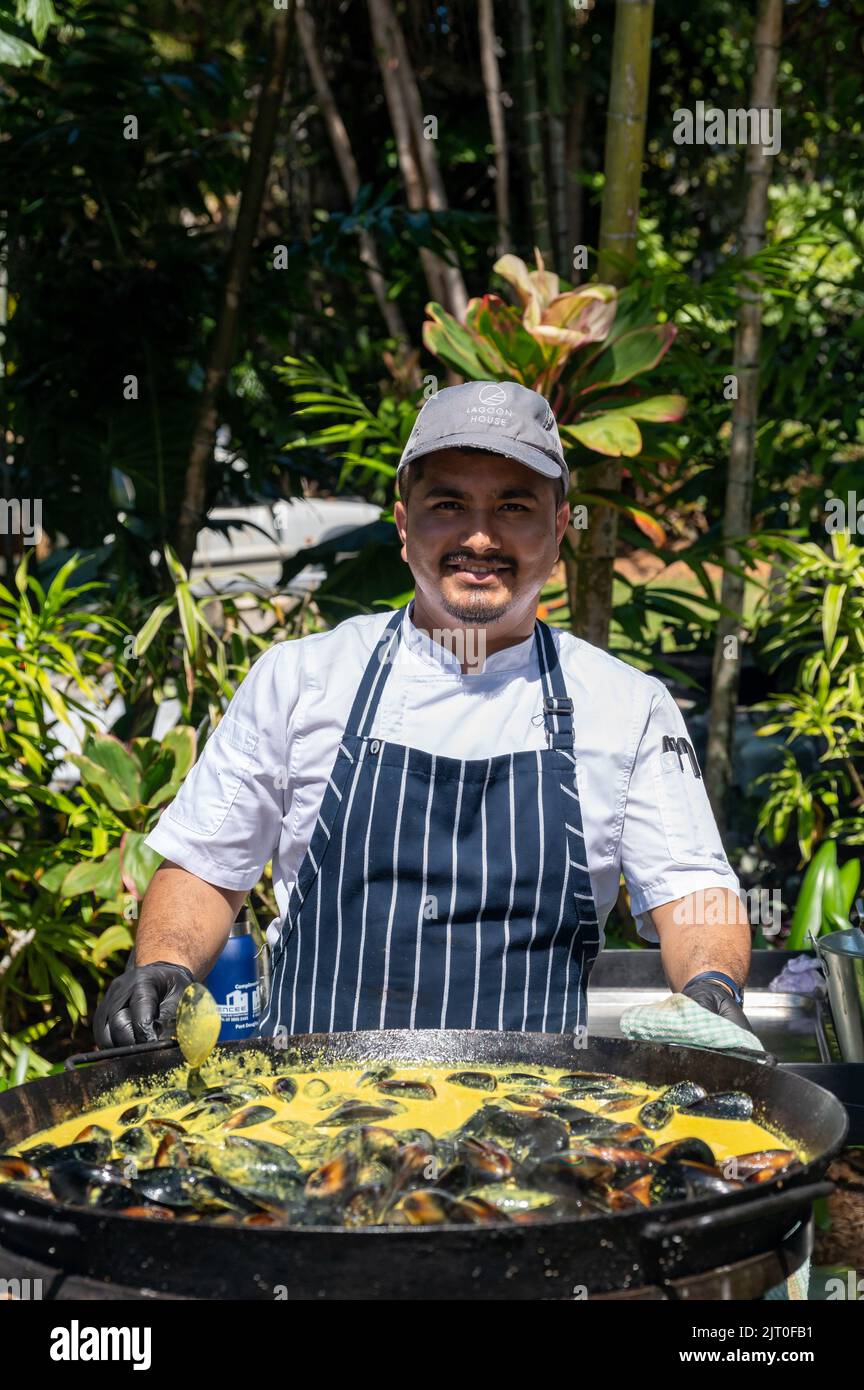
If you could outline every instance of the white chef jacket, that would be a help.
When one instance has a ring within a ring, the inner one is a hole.
[[[147,838],[149,847],[206,881],[222,888],[249,891],[271,858],[275,895],[283,920],[362,673],[392,613],[384,612],[348,619],[331,631],[274,644],[255,662],[178,793]],[[686,737],[684,718],[663,683],[569,633],[551,629],[568,692],[574,703],[574,745],[588,866],[601,930],[616,899],[622,870],[640,935],[653,943],[659,939],[647,911],[696,891],[740,886],[725,856],[702,779],[694,776],[688,758],[663,749],[663,736]],[[374,736],[442,756],[472,760],[545,747],[540,676],[534,636],[487,657],[481,674],[463,674],[455,656],[414,625],[408,611],[371,732]]]

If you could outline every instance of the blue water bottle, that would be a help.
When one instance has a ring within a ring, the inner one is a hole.
[[[219,1042],[247,1039],[256,1033],[266,1002],[267,987],[265,953],[261,948],[260,934],[243,911],[234,924],[227,943],[204,983],[216,1001],[222,1020]]]

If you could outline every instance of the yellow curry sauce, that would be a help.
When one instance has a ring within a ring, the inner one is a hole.
[[[345,1067],[277,1067],[265,1055],[246,1054],[241,1067],[217,1055],[202,1069],[204,1096],[169,1095],[185,1088],[190,1073],[182,1067],[146,1087],[127,1083],[96,1108],[21,1140],[16,1153],[52,1164],[52,1154],[42,1146],[66,1146],[108,1131],[113,1147],[94,1161],[116,1172],[115,1183],[145,1184],[146,1198],[140,1203],[120,1190],[120,1202],[142,1217],[155,1204],[158,1216],[249,1221],[262,1225],[305,1221],[310,1195],[330,1198],[330,1221],[363,1224],[503,1219],[516,1208],[502,1199],[522,1187],[536,1196],[522,1205],[568,1214],[585,1195],[613,1209],[667,1199],[649,1191],[641,1158],[674,1141],[697,1138],[709,1146],[715,1167],[697,1163],[687,1170],[727,1175],[729,1158],[766,1153],[777,1173],[806,1157],[789,1138],[752,1117],[729,1119],[687,1113],[679,1103],[662,1125],[639,1123],[646,1102],[659,1100],[669,1088],[602,1074],[531,1065],[355,1063]],[[506,1120],[503,1131],[479,1127],[491,1106],[500,1123],[502,1112],[523,1116],[529,1133],[538,1117],[551,1114],[571,1130],[564,1141],[564,1168],[582,1178],[586,1162],[603,1163],[585,1194],[561,1187],[562,1152],[552,1156],[553,1183],[548,1184],[550,1160],[510,1139]],[[254,1206],[232,1210],[229,1198],[209,1195],[206,1181],[195,1194],[193,1211],[161,1195],[156,1165],[184,1164],[196,1173],[227,1175]],[[274,1145],[295,1158],[300,1170],[287,1196],[284,1183],[270,1187],[260,1174],[277,1154],[262,1145]],[[429,1136],[439,1142],[440,1163],[423,1178],[405,1180],[406,1163],[424,1145],[432,1152]],[[30,1175],[35,1190],[59,1200],[69,1192],[55,1164]],[[104,1200],[98,1174],[77,1200],[99,1205]],[[769,1160],[747,1168],[744,1180],[765,1180]],[[180,1128],[160,1147],[162,1120]],[[248,1182],[242,1181],[246,1158],[260,1164]],[[598,1116],[602,1134],[593,1134],[585,1116]],[[427,1090],[423,1098],[401,1088],[406,1082]],[[469,1181],[464,1175],[465,1162],[480,1164]],[[17,1172],[0,1167],[0,1177],[21,1181]],[[408,1190],[419,1186],[434,1189],[432,1198]],[[153,1139],[143,1140],[139,1131],[150,1123]],[[385,1154],[381,1130],[394,1136]],[[458,1171],[462,1186],[455,1187],[447,1180]],[[315,1225],[323,1205],[312,1201]],[[346,1162],[354,1149],[359,1154],[348,1172]],[[131,1151],[129,1131],[140,1148]],[[72,1166],[75,1184],[82,1173]]]

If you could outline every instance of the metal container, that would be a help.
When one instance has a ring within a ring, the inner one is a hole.
[[[256,1033],[267,1002],[267,991],[269,983],[269,966],[258,929],[248,918],[247,913],[241,913],[232,928],[224,949],[204,983],[216,1001],[222,1020],[220,1042],[239,1041],[253,1037]]]
[[[843,1060],[847,1062],[864,1062],[864,931],[857,927],[846,931],[833,932],[816,940],[816,947],[827,977],[829,1000],[835,1029]]]

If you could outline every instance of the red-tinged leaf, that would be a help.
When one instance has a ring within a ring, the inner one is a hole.
[[[487,295],[479,299],[472,300],[466,314],[466,323],[475,336],[477,354],[489,369],[488,375],[503,379],[519,379],[523,384],[531,385],[545,365],[544,355],[531,335],[525,328],[517,311],[495,295]]]
[[[659,521],[645,510],[634,505],[631,499],[619,492],[605,491],[601,493],[580,490],[575,496],[575,501],[581,504],[588,504],[609,507],[630,517],[643,533],[658,547],[663,547],[666,539],[665,532]]]
[[[617,312],[617,292],[610,286],[590,286],[557,296],[542,314],[541,325],[566,329],[580,334],[585,342],[601,342],[608,336]]]
[[[687,397],[673,394],[653,397],[627,404],[625,412],[637,421],[661,423],[679,421],[683,416],[687,407]]]
[[[577,441],[590,450],[611,457],[634,457],[641,451],[642,437],[638,427],[629,414],[612,411],[563,427],[560,432],[564,437]]]
[[[596,357],[583,376],[576,381],[581,393],[620,385],[643,373],[653,370],[668,350],[678,331],[670,322],[631,330],[610,344]]]
[[[664,546],[666,542],[666,534],[662,525],[652,516],[648,513],[635,507],[630,507],[624,509],[631,517],[637,527],[658,548]]]
[[[423,341],[428,351],[469,379],[479,380],[486,376],[486,370],[478,354],[475,339],[468,329],[436,303],[432,302],[425,307],[429,317],[423,325]]]

